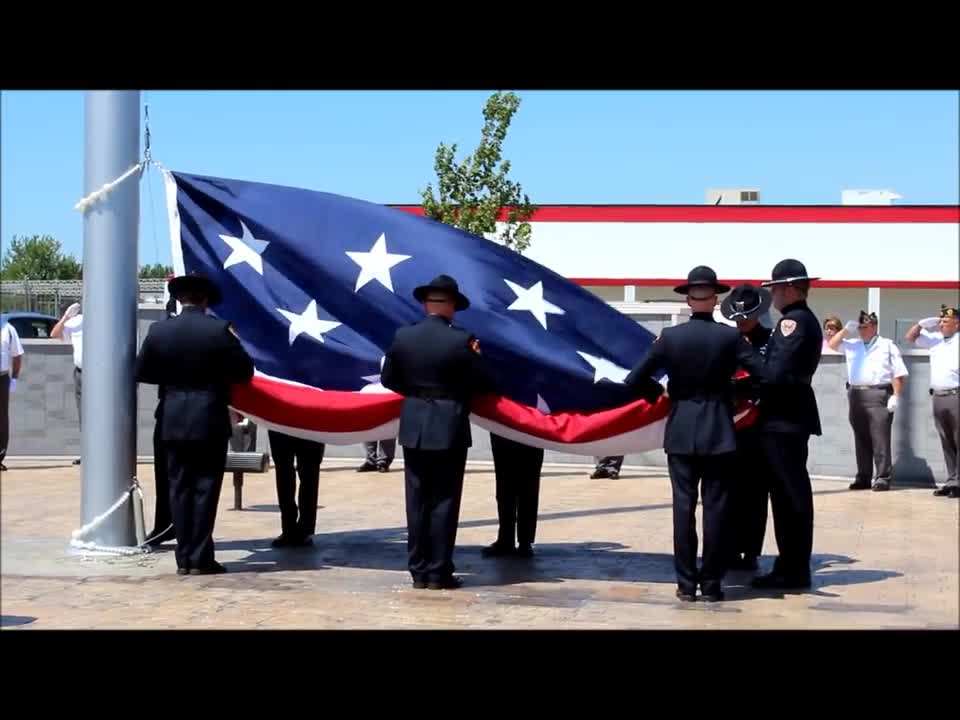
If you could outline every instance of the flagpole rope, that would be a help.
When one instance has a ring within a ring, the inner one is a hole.
[[[135,164],[119,177],[112,181],[105,184],[97,190],[89,194],[76,203],[74,209],[84,213],[92,206],[100,201],[104,198],[118,186],[130,177],[138,173],[142,173],[147,164],[146,159]]]
[[[116,547],[99,545],[81,539],[97,529],[118,510],[136,493],[142,504],[143,497],[142,490],[137,479],[134,478],[129,488],[114,502],[112,506],[103,513],[95,517],[87,524],[72,532],[70,546],[79,549],[119,555],[137,555],[151,552],[151,548],[146,543],[131,547]]]

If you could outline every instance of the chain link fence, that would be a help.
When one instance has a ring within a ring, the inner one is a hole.
[[[82,280],[19,280],[0,282],[0,312],[35,312],[50,315],[59,318],[65,309],[72,303],[82,301]],[[162,301],[167,281],[164,278],[139,279],[139,303],[158,303]]]

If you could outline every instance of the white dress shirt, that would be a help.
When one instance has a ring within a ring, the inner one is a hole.
[[[898,346],[891,340],[878,335],[866,343],[860,338],[844,338],[840,347],[845,354],[849,384],[859,386],[892,385],[892,379],[909,375]]]
[[[17,332],[11,324],[5,323],[0,331],[0,372],[6,373],[11,371],[12,358],[22,356],[24,351]]]
[[[918,347],[929,349],[930,375],[930,385],[932,390],[945,390],[957,388],[960,384],[960,370],[958,372],[960,344],[957,339],[960,333],[956,333],[948,339],[939,332],[931,332],[923,329],[915,342]]]
[[[62,339],[67,342],[72,342],[74,364],[76,368],[82,369],[82,326],[83,314],[72,317],[64,323]]]

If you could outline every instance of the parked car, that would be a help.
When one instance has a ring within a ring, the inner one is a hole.
[[[14,328],[21,339],[42,339],[49,338],[52,330],[58,321],[58,318],[46,314],[31,312],[12,311],[7,313],[0,313],[0,325],[9,322]]]

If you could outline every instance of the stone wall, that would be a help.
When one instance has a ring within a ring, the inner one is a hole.
[[[26,340],[24,364],[16,391],[11,398],[11,437],[8,455],[78,456],[80,449],[80,435],[74,394],[72,351],[68,344],[52,340]],[[929,364],[925,353],[905,354],[905,361],[910,371],[905,398],[896,414],[893,439],[896,477],[901,482],[931,484],[934,477],[942,481],[945,474],[944,462],[931,414],[931,400],[927,392],[929,384]],[[824,429],[823,436],[811,440],[809,468],[812,474],[852,476],[855,470],[852,432],[847,421],[846,370],[842,356],[824,355],[814,383]],[[138,393],[138,455],[152,456],[153,413],[156,405],[156,387],[140,386]],[[474,444],[469,457],[475,460],[491,460],[488,432],[474,426]],[[660,451],[628,456],[625,464],[665,466],[665,455]],[[362,458],[363,446],[328,446],[327,454],[332,457]],[[160,317],[162,309],[143,306],[140,311],[140,331],[143,338],[150,323]],[[546,462],[591,463],[591,458],[547,451]],[[267,450],[267,433],[261,429],[258,435],[258,448]]]

